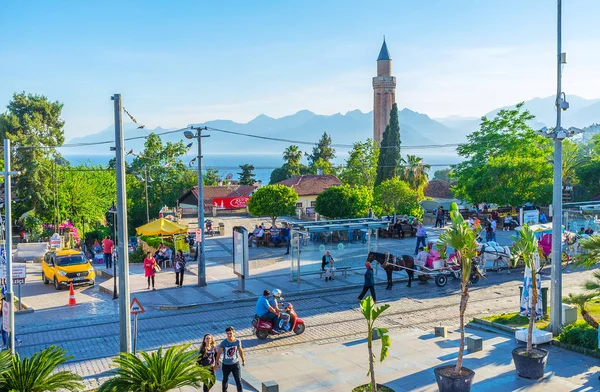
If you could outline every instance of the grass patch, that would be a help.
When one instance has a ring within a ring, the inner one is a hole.
[[[529,318],[521,315],[517,312],[512,313],[506,313],[484,317],[481,319],[488,321],[515,328],[528,327],[529,323]],[[549,324],[550,319],[547,316],[546,318],[539,320],[535,322],[535,327],[538,329],[542,329],[546,328]]]
[[[600,352],[598,348],[598,331],[583,321],[577,321],[576,323],[565,326],[562,332],[556,339],[560,342],[569,344],[598,352]]]

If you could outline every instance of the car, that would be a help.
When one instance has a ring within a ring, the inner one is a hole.
[[[59,250],[53,250],[46,253],[42,261],[42,279],[45,285],[53,281],[54,289],[59,290],[64,287],[68,287],[72,283],[75,285],[94,285],[96,276],[94,269],[90,261],[86,258],[82,252],[69,249],[63,249]]]

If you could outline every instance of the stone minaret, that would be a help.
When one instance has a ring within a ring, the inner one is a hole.
[[[377,59],[377,76],[373,78],[374,100],[374,124],[373,137],[376,142],[381,143],[382,137],[386,127],[389,123],[390,117],[390,113],[393,103],[395,103],[395,96],[396,78],[391,75],[392,71],[392,61],[389,54],[384,37],[384,41]]]

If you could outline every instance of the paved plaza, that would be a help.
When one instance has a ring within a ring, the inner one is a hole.
[[[206,242],[208,287],[197,287],[197,266],[191,261],[184,288],[174,288],[174,273],[168,268],[157,274],[156,291],[148,290],[140,266],[132,265],[130,279],[133,296],[137,297],[147,310],[139,319],[139,350],[148,350],[190,342],[195,349],[206,332],[213,333],[218,340],[223,339],[225,326],[234,326],[247,351],[248,365],[245,371],[248,388],[262,381],[280,381],[281,390],[341,390],[366,382],[364,334],[365,322],[357,304],[356,297],[362,285],[362,269],[328,282],[316,275],[302,276],[300,281],[290,281],[290,261],[283,248],[251,248],[252,268],[243,293],[238,290],[238,282],[231,269],[231,237],[208,238]],[[42,284],[35,270],[39,265],[31,264],[27,284],[23,286],[24,302],[34,308],[35,312],[16,315],[17,334],[24,342],[17,350],[24,356],[54,344],[62,346],[75,357],[64,366],[85,376],[86,385],[93,389],[106,378],[119,347],[118,302],[112,300],[112,279],[107,271],[95,287],[76,289],[77,307],[67,307],[68,291],[58,291]],[[407,288],[400,273],[392,291],[385,290],[385,275],[381,269],[376,277],[378,302],[390,304],[390,308],[378,319],[378,326],[391,330],[393,342],[390,358],[377,366],[379,380],[399,390],[435,390],[432,368],[443,362],[455,360],[458,334],[451,334],[447,341],[429,336],[434,326],[443,325],[455,330],[458,324],[459,282],[451,279],[443,289],[430,282]],[[307,326],[305,334],[284,336],[259,342],[251,333],[250,324],[256,298],[266,288],[281,288],[288,301],[292,302]],[[509,350],[515,346],[510,338],[470,331],[486,339],[484,352],[468,354],[467,365],[478,369],[477,390],[488,390],[503,385],[527,390],[531,384],[515,377]],[[522,282],[522,268],[509,274],[489,272],[487,278],[472,287],[467,318],[517,310],[519,305],[518,287]],[[548,387],[544,390],[573,390],[571,386],[580,385],[583,392],[596,378],[589,375],[596,370],[594,360],[552,348],[548,377],[536,385]],[[414,247],[415,239],[379,239],[379,249],[408,254]],[[591,276],[591,271],[568,270],[563,277],[565,293],[579,291],[581,282]],[[561,370],[564,366],[558,358],[582,364],[581,372],[569,374]],[[440,230],[430,230],[430,237],[435,238]],[[507,232],[499,241],[509,241]],[[550,285],[545,276],[543,285]]]

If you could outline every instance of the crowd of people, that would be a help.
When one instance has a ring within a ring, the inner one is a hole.
[[[250,244],[256,244],[265,237],[267,233],[270,240],[274,245],[275,247],[279,247],[283,242],[286,242],[287,250],[285,254],[289,254],[290,248],[291,230],[288,224],[284,223],[281,228],[280,228],[273,224],[268,230],[264,222],[259,225],[257,224],[253,230],[249,232],[248,239]]]

